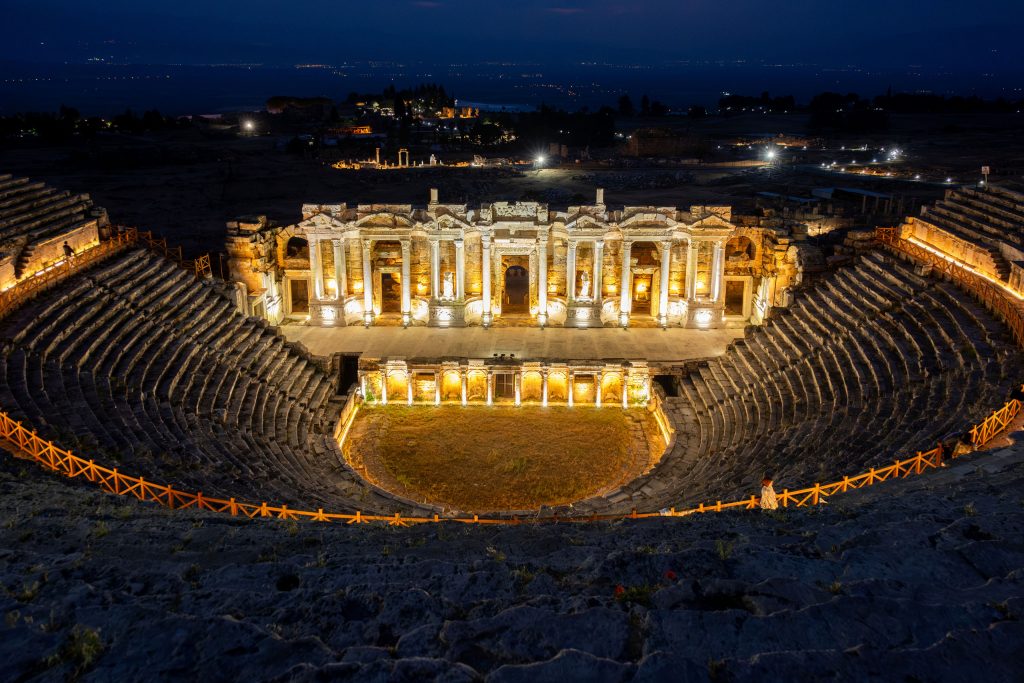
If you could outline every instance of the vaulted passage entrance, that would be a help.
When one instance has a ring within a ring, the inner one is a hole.
[[[381,273],[381,313],[401,313],[401,285],[396,274],[388,273]]]
[[[521,265],[511,265],[506,269],[504,277],[504,299],[502,303],[502,314],[524,314],[529,313],[529,274],[527,268]]]

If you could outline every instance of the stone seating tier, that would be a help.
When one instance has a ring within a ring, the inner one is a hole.
[[[579,512],[645,510],[733,499],[756,493],[761,475],[771,472],[779,489],[828,481],[909,455],[953,433],[959,433],[1003,401],[1016,381],[1020,356],[1000,323],[951,284],[918,277],[908,268],[876,252],[869,252],[853,267],[841,269],[799,293],[790,311],[776,311],[765,326],[753,327],[722,356],[700,364],[678,379],[679,396],[664,399],[665,409],[678,429],[674,446],[650,473],[598,500],[585,501],[574,506]]]
[[[312,360],[261,321],[243,317],[215,287],[194,283],[190,275],[165,259],[142,251],[133,251],[70,279],[61,290],[52,292],[0,322],[0,337],[6,341],[0,371],[7,382],[0,389],[0,405],[51,438],[100,460],[191,490],[212,490],[242,498],[390,510],[396,501],[371,489],[345,465],[331,436],[340,405],[328,403],[334,394],[333,382]]]

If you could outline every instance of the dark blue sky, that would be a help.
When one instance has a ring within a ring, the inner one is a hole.
[[[670,60],[741,59],[840,66],[903,67],[916,64],[930,70],[1010,72],[1024,62],[1024,0],[992,0],[970,4],[959,0],[597,0],[322,0],[283,2],[276,0],[183,0],[154,3],[143,0],[3,0],[4,16],[0,26],[0,59],[34,61],[83,60],[93,56],[154,63],[258,62],[267,64],[318,61],[337,63],[349,60],[420,60],[433,63],[497,60],[534,60],[548,64],[584,61],[647,62]]]

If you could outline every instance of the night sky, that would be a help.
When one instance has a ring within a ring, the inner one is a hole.
[[[741,59],[825,65],[896,66],[918,65],[929,70],[1013,72],[1024,60],[1024,0],[1006,0],[966,3],[961,0],[503,0],[317,0],[302,2],[271,0],[187,0],[153,3],[125,0],[4,0],[4,16],[0,26],[0,59],[36,62],[76,61],[96,57],[135,62],[164,63],[258,62],[263,64],[378,59],[449,63],[462,60],[534,60],[549,64],[586,61],[635,62],[674,60]]]

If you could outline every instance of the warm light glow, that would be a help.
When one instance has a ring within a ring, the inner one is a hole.
[[[541,165],[545,163],[547,158],[543,155],[538,155],[535,160],[536,164]]]
[[[912,236],[903,239],[908,242],[920,247],[945,260],[973,274],[983,278],[989,282],[999,287],[1005,292],[1013,296],[1019,300],[1024,300],[1024,296],[1019,293],[1002,281],[995,278],[985,272],[978,269],[973,266],[953,257],[946,253]]]

